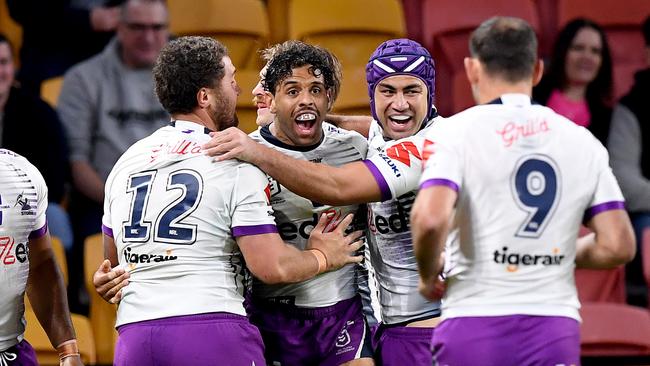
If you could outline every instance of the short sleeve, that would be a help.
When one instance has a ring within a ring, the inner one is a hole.
[[[402,195],[417,189],[417,185],[422,169],[422,157],[421,148],[423,144],[423,137],[417,135],[387,143],[381,151],[363,162],[371,172],[379,187],[381,192],[382,202]]]
[[[29,238],[32,239],[41,237],[47,233],[47,225],[46,212],[48,205],[48,189],[44,180],[40,172],[33,166],[30,173],[31,179],[36,189],[37,196],[35,200],[36,206],[35,219],[33,229],[30,233]]]
[[[423,152],[424,168],[420,181],[420,189],[429,187],[442,185],[453,189],[458,192],[462,184],[463,160],[461,147],[457,138],[459,128],[452,129],[450,123],[453,119],[449,118],[438,124],[434,125],[425,137],[421,148]]]
[[[278,232],[270,203],[270,188],[267,176],[257,168],[251,165],[245,164],[238,167],[238,175],[235,187],[232,207],[234,207],[232,218],[232,235],[236,237],[251,235],[255,235]]]
[[[609,164],[609,157],[605,148],[594,138],[594,144],[598,145],[594,156],[595,162],[594,166],[597,170],[596,179],[596,186],[588,208],[585,212],[584,221],[586,222],[599,213],[611,210],[620,209],[625,209],[624,199],[620,188]]]

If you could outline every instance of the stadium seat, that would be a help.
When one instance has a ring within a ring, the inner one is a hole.
[[[170,28],[172,33],[180,36],[187,35],[199,35],[213,37],[226,45],[233,63],[237,69],[236,79],[241,87],[241,93],[237,102],[237,109],[240,122],[240,128],[246,132],[250,132],[256,129],[255,120],[256,113],[251,101],[252,97],[251,92],[253,86],[257,83],[259,70],[264,65],[257,52],[266,46],[269,39],[269,22],[263,1],[257,0],[238,0],[235,7],[231,0],[194,0],[190,7],[185,0],[169,0],[168,4],[170,15]],[[254,78],[255,82],[251,83]]]
[[[468,44],[469,37],[472,31],[485,20],[496,15],[519,17],[528,21],[535,30],[539,33],[539,22],[536,8],[533,0],[494,0],[487,2],[477,2],[473,0],[424,0],[423,9],[423,37],[424,45],[430,50],[436,65],[436,106],[442,116],[447,116],[474,105],[469,84],[465,75],[463,59],[469,55]]]
[[[405,21],[407,30],[408,38],[416,41],[422,43],[423,41],[422,34],[423,36],[423,23],[422,14],[423,0],[402,0],[403,10],[404,8]]]
[[[0,32],[4,34],[11,43],[12,45],[12,50],[14,58],[15,68],[18,69],[20,64],[19,59],[19,52],[22,42],[22,27],[11,18],[5,1],[0,1]]]
[[[115,325],[117,306],[104,301],[96,292],[92,281],[93,275],[96,271],[104,258],[103,243],[102,234],[96,234],[86,238],[84,248],[84,273],[86,289],[89,295],[90,301],[89,317],[96,346],[97,359],[99,364],[112,364],[113,360],[115,343],[117,339],[117,333],[115,329]]]
[[[270,35],[270,40],[272,44],[280,43],[288,39],[289,39],[289,33],[287,20],[290,0],[267,0],[267,12],[269,21]]]
[[[331,0],[325,1],[295,0],[290,3],[289,12],[289,37],[324,47],[336,55],[342,64],[343,76],[340,99],[334,106],[336,111],[369,111],[369,103],[365,78],[365,66],[370,56],[379,44],[389,39],[404,37],[406,33],[403,11],[400,0]]]
[[[594,303],[583,303],[580,312],[583,321],[581,327],[581,356],[650,356],[650,312],[644,309],[624,304]]]
[[[35,350],[39,364],[45,366],[50,365],[52,366],[59,365],[59,360],[58,353],[51,343],[45,332],[38,321],[36,316],[32,309],[26,309],[25,314],[26,326],[25,337]],[[86,317],[76,314],[71,314],[72,321],[77,337],[79,351],[81,358],[85,365],[95,365],[97,361],[95,350],[95,343],[92,332],[90,323]]]
[[[586,17],[601,25],[605,31],[611,51],[614,83],[614,96],[616,100],[626,93],[633,84],[633,77],[635,72],[646,66],[644,41],[641,32],[641,23],[650,13],[650,0],[623,0],[619,1],[601,0],[557,0],[558,22],[558,29],[562,28],[566,23],[577,17]]]
[[[234,65],[239,69],[260,69],[261,65],[257,53],[258,49],[265,47],[269,37],[269,28],[266,10],[262,1],[258,0],[238,0],[235,7],[231,0],[196,0],[189,6],[186,0],[169,0],[168,4],[170,15],[170,29],[172,33],[179,36],[190,35],[199,35],[213,37],[227,46]]]
[[[42,99],[48,103],[54,108],[58,105],[58,99],[61,89],[64,77],[62,76],[58,77],[54,77],[43,81],[41,85],[40,95]]]

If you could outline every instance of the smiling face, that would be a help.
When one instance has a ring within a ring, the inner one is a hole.
[[[428,91],[424,82],[420,79],[416,77],[404,75],[396,75],[384,79],[379,82],[375,88],[374,93],[375,112],[384,131],[384,135],[395,140],[414,135],[419,129],[427,115],[428,98]]]
[[[276,88],[271,107],[271,112],[276,114],[273,130],[275,137],[287,144],[297,146],[308,146],[318,143],[322,135],[322,123],[328,108],[328,97],[323,77],[319,69],[315,70],[309,65],[292,69],[292,74],[280,82]]]
[[[260,79],[252,91],[253,97],[253,102],[257,109],[257,113],[256,124],[259,126],[263,126],[267,125],[273,121],[274,117],[270,110],[270,106],[272,98],[271,94],[264,90],[262,83],[265,77],[266,72],[268,65],[267,65],[259,72]]]
[[[565,66],[566,79],[569,84],[576,85],[586,85],[593,81],[597,76],[602,63],[602,40],[598,31],[590,27],[584,27],[577,32],[570,46],[566,55]]]

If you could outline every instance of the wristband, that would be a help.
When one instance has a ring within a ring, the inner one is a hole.
[[[328,266],[327,259],[327,258],[323,252],[319,249],[313,248],[307,249],[312,252],[317,260],[318,264],[318,270],[317,274],[319,274],[325,272]]]
[[[56,347],[59,357],[60,363],[67,358],[75,356],[79,356],[79,352],[77,343],[77,339],[71,339],[60,344]]]

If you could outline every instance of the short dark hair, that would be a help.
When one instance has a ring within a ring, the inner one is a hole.
[[[312,73],[318,70],[323,77],[326,89],[330,92],[333,104],[340,89],[341,71],[340,61],[329,51],[321,47],[294,40],[285,42],[276,50],[269,62],[265,77],[263,81],[264,89],[275,95],[276,87],[285,79],[292,74],[292,69],[310,65]]]
[[[202,87],[214,88],[224,76],[226,70],[222,59],[229,54],[225,46],[212,38],[197,36],[187,36],[178,38],[168,43],[161,51],[153,67],[154,84],[155,92],[161,104],[170,114],[191,112],[197,105],[196,95]]]
[[[643,38],[645,38],[645,44],[646,46],[650,46],[650,15],[648,15],[648,16],[643,22]]]
[[[537,41],[535,33],[531,26],[522,19],[511,17],[497,17],[491,18],[484,22],[472,33],[469,44],[470,54],[484,64],[489,75],[497,75],[510,82],[520,81],[532,75],[537,58]]]

